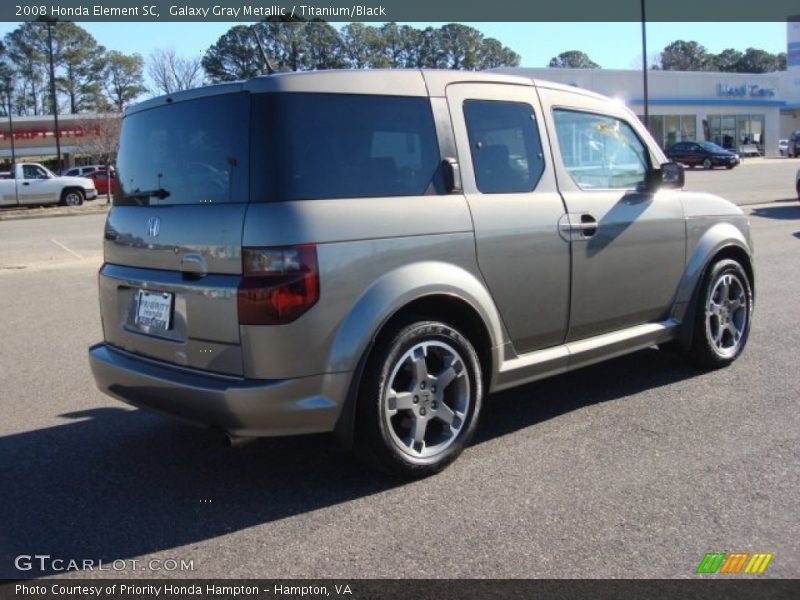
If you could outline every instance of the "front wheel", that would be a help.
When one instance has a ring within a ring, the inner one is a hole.
[[[360,457],[380,469],[404,477],[424,477],[442,470],[459,456],[473,435],[481,408],[483,394],[481,369],[477,354],[469,340],[450,325],[435,321],[415,321],[398,329],[375,348],[367,364],[359,393],[356,423],[356,449]]]
[[[689,358],[694,364],[706,368],[717,368],[729,365],[740,355],[746,344],[750,330],[753,299],[751,284],[745,270],[736,260],[724,259],[714,264],[706,276],[698,300],[692,343],[689,353]]]

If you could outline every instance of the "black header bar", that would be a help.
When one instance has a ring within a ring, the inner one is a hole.
[[[296,3],[242,0],[4,0],[0,4],[0,21],[15,22],[51,18],[80,22],[85,21],[130,22],[235,21],[250,23],[273,17],[317,18],[333,22],[361,21],[366,22],[519,22],[553,22],[562,21],[585,22],[641,21],[641,0],[372,0],[365,4],[360,0],[300,0]],[[797,0],[771,0],[764,2],[749,0],[646,0],[647,21],[652,22],[785,22],[790,15],[797,13]]]

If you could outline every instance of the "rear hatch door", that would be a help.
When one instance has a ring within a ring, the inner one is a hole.
[[[234,91],[147,105],[123,118],[114,200],[105,228],[105,262],[100,275],[100,303],[106,342],[139,355],[184,366],[233,375],[242,375],[242,362],[237,311],[237,289],[241,273],[241,238],[248,197],[247,138],[249,103],[247,95]]]

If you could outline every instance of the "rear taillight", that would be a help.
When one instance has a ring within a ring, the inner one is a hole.
[[[287,323],[295,320],[315,304],[319,297],[319,279],[316,246],[312,244],[282,247],[247,247],[242,250],[243,275],[237,291],[239,324],[248,325],[270,325]]]

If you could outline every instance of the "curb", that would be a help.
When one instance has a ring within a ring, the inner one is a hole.
[[[112,205],[103,203],[98,205],[93,204],[89,205],[85,204],[80,208],[66,207],[38,208],[4,209],[0,209],[0,222],[4,221],[34,219],[57,217],[67,217],[106,213]]]

